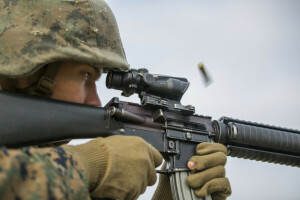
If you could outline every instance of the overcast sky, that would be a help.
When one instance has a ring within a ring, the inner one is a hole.
[[[115,13],[128,60],[132,68],[148,68],[151,72],[188,78],[191,84],[181,103],[194,105],[198,114],[208,115],[217,119],[224,115],[236,118],[286,127],[300,129],[299,117],[300,113],[300,81],[299,77],[300,45],[300,29],[299,25],[300,13],[300,1],[282,0],[237,1],[231,0],[211,0],[207,1],[195,0],[182,1],[168,0],[133,0],[129,1],[119,0],[108,0],[109,4]],[[291,167],[233,158],[229,158],[226,168],[228,177],[231,182],[233,193],[229,200],[272,199],[286,199],[293,200],[300,199],[299,185],[300,175],[300,169]],[[197,68],[198,62],[203,62],[211,75],[214,81],[209,87],[205,88]],[[104,83],[104,77],[99,83],[99,93],[104,104],[113,96],[119,96],[120,92],[109,91],[103,87]],[[139,199],[150,199],[153,188],[144,195]],[[123,99],[139,102],[137,98]]]

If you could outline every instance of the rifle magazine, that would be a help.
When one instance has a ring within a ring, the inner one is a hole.
[[[209,195],[203,198],[200,198],[196,196],[192,188],[189,187],[186,183],[186,179],[190,172],[186,171],[179,171],[172,173],[170,176],[170,181],[171,189],[173,200],[212,200],[211,196]]]

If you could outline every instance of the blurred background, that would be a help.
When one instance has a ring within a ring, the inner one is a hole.
[[[198,114],[208,115],[216,119],[224,116],[296,129],[300,130],[300,101],[300,70],[299,66],[300,56],[300,28],[299,24],[300,14],[300,1],[294,0],[228,0],[224,1],[216,0],[205,1],[201,0],[178,1],[170,0],[133,0],[129,1],[115,0],[107,0],[115,14],[119,25],[120,32],[128,60],[132,68],[147,68],[153,73],[189,78],[191,85],[181,101],[185,105],[190,104],[195,106]],[[228,157],[226,168],[233,192],[229,200],[272,199],[286,199],[293,200],[300,199],[299,185],[300,175],[300,169],[291,167]],[[98,83],[98,91],[104,105],[114,96],[119,96],[121,92],[105,89],[105,74]],[[203,62],[214,82],[206,88],[197,67],[198,62]],[[139,199],[151,199],[155,186],[149,188]],[[122,100],[139,102],[139,98],[135,96],[129,98],[121,97]]]

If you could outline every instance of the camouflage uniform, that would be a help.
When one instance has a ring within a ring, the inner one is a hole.
[[[14,199],[18,200],[25,199],[50,199],[54,200],[59,199],[90,199],[86,176],[84,169],[82,165],[71,151],[71,150],[59,147],[53,148],[46,148],[40,149],[33,147],[28,147],[17,150],[9,150],[4,147],[0,148],[0,199]]]

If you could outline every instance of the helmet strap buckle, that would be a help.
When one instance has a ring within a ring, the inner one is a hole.
[[[46,94],[44,95],[49,96],[52,92],[53,88],[55,84],[55,83],[56,82],[51,79],[45,76],[42,76],[39,81],[37,85],[36,86],[36,90],[40,92]]]

